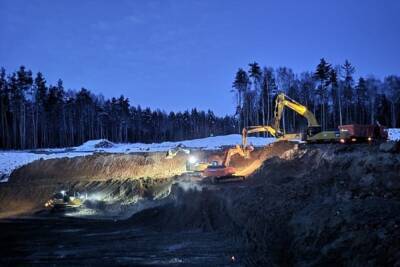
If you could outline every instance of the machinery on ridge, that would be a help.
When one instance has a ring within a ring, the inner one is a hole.
[[[315,142],[336,142],[340,139],[340,135],[338,131],[323,131],[316,118],[314,114],[305,106],[292,99],[283,93],[277,95],[275,102],[274,120],[272,128],[274,129],[276,133],[274,136],[285,140],[301,139],[302,140],[310,143]],[[303,133],[287,134],[281,131],[280,127],[280,123],[284,107],[287,107],[307,119],[308,127]]]
[[[272,125],[265,125],[249,126],[242,129],[242,144],[229,149],[225,153],[223,162],[213,161],[210,164],[203,162],[199,171],[206,177],[210,177],[215,182],[225,180],[243,180],[244,177],[236,174],[236,169],[230,165],[231,157],[238,154],[244,158],[248,159],[254,149],[252,145],[248,143],[248,134],[267,132],[279,141],[287,141],[300,140],[309,143],[333,143],[360,142],[371,141],[375,139],[380,140],[387,140],[387,132],[385,132],[385,128],[379,125],[358,125],[354,124],[348,125],[340,125],[338,130],[328,131],[323,131],[314,114],[305,106],[292,99],[283,93],[280,93],[276,96],[274,114],[274,119]],[[307,128],[301,133],[285,133],[281,128],[281,121],[285,107],[289,108],[307,120]],[[174,157],[180,151],[190,154],[183,147],[178,147],[174,151],[168,152]]]

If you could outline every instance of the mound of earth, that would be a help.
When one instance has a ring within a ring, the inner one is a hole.
[[[400,255],[398,251],[400,245],[400,154],[386,153],[380,152],[378,146],[359,145],[353,146],[327,145],[318,145],[314,146],[304,146],[286,153],[284,157],[267,160],[248,182],[248,187],[239,189],[232,188],[225,193],[233,204],[230,213],[231,219],[237,227],[234,233],[238,233],[251,252],[248,259],[249,263],[261,266],[274,265],[317,266],[349,265],[354,266],[366,265],[379,266],[392,266],[400,263]]]
[[[74,192],[100,193],[114,200],[115,203],[125,202],[142,197],[145,192],[135,192],[145,185],[151,187],[162,182],[167,182],[177,175],[182,174],[185,170],[186,156],[178,154],[173,160],[165,159],[165,153],[108,154],[97,153],[91,156],[42,160],[37,160],[14,171],[11,175],[9,182],[0,184],[0,217],[7,217],[22,214],[31,214],[43,208],[43,204],[56,192],[63,190]],[[128,190],[128,194],[117,196],[115,195]]]
[[[102,140],[96,144],[95,145],[94,147],[97,148],[110,148],[114,146],[115,145],[111,142],[107,140]]]
[[[182,174],[185,170],[186,156],[178,154],[173,160],[166,159],[164,153],[146,153],[124,154],[94,153],[94,155],[82,157],[41,160],[35,161],[16,170],[10,176],[9,182],[14,183],[27,183],[41,180],[45,183],[52,182],[93,181],[116,179],[134,179],[143,177],[162,178],[167,178]]]

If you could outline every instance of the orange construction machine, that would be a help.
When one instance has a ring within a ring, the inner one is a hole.
[[[217,161],[212,161],[210,165],[203,171],[203,176],[210,177],[212,182],[231,181],[244,180],[245,177],[236,175],[236,171],[235,167],[229,166],[232,156],[239,154],[243,157],[247,158],[253,149],[251,146],[244,148],[237,144],[234,148],[231,148],[226,151],[222,162],[221,163]]]

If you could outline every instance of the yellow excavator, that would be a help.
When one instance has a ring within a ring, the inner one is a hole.
[[[287,140],[296,139],[300,137],[302,140],[310,143],[315,142],[335,142],[339,140],[340,136],[339,131],[322,131],[320,126],[314,114],[310,111],[303,105],[299,103],[287,96],[283,92],[277,95],[275,104],[274,121],[272,129],[276,132],[274,136]],[[308,123],[308,126],[305,132],[301,134],[296,133],[294,134],[286,134],[281,131],[280,127],[280,123],[283,111],[285,107],[289,108],[300,115],[306,118]]]
[[[277,95],[275,103],[274,120],[272,125],[267,125],[251,126],[243,129],[242,134],[242,146],[244,149],[247,145],[247,135],[253,133],[268,132],[279,140],[296,140],[294,139],[305,141],[310,143],[315,142],[335,142],[339,140],[340,136],[339,131],[321,131],[321,127],[316,119],[314,114],[310,111],[303,105],[294,100],[287,96],[283,92]],[[306,118],[308,123],[308,127],[304,133],[293,133],[287,134],[282,131],[280,127],[283,111],[285,107],[289,108],[298,114]]]

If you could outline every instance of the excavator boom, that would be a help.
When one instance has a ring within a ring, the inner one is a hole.
[[[283,135],[282,131],[280,129],[280,122],[282,117],[282,113],[284,109],[284,107],[288,107],[289,108],[300,115],[306,118],[308,123],[308,127],[320,127],[318,122],[313,113],[307,109],[307,107],[301,104],[287,96],[283,93],[279,93],[281,94],[278,94],[275,102],[275,110],[273,127],[279,136]]]
[[[245,128],[243,128],[242,133],[242,148],[245,149],[246,149],[247,145],[247,138],[248,134],[256,133],[267,132],[271,134],[271,135],[275,137],[277,136],[277,132],[272,126],[266,125],[261,125],[257,126],[252,126]]]

